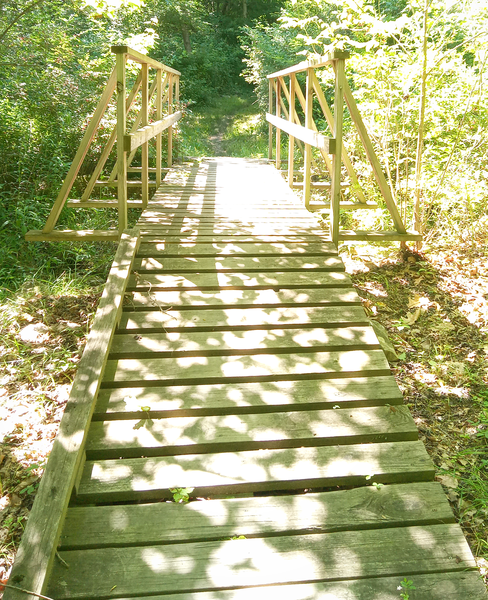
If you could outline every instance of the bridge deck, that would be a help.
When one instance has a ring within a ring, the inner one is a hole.
[[[111,347],[86,444],[86,459],[76,494],[69,507],[46,595],[58,600],[121,598],[164,600],[252,600],[256,598],[298,600],[397,600],[402,579],[413,580],[412,600],[478,599],[486,597],[473,558],[439,484],[434,482],[434,467],[417,435],[417,431],[334,245],[273,169],[262,162],[237,159],[208,159],[192,167],[172,170],[138,221],[143,235],[128,286],[128,299]],[[193,488],[189,504],[168,503],[174,488]]]

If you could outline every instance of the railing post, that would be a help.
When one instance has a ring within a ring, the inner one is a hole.
[[[289,122],[294,124],[296,111],[295,110],[295,92],[296,78],[294,74],[291,74],[290,76],[289,89]],[[288,162],[288,183],[290,188],[293,188],[294,162],[294,145],[295,141],[293,136],[289,135]]]
[[[147,207],[149,196],[148,152],[148,142],[145,142],[142,146],[141,150],[142,154],[141,159],[141,170],[142,192],[142,204],[143,208]],[[149,68],[147,64],[141,65],[142,74],[141,89],[142,93],[141,114],[141,126],[145,128],[148,124],[148,74]]]
[[[157,69],[156,76],[156,120],[160,120],[162,117],[162,95],[163,91],[162,84],[162,73],[161,69]],[[161,133],[156,136],[156,187],[159,188],[161,184],[162,152],[162,135]]]
[[[170,73],[168,77],[168,114],[172,114],[173,110],[173,84],[174,86],[173,74]],[[172,126],[168,128],[168,137],[167,160],[167,166],[170,167],[172,166],[172,142],[173,142],[172,138],[173,130]]]
[[[341,169],[343,114],[344,88],[345,74],[345,59],[337,59],[334,64],[335,78],[334,112],[333,135],[335,139],[335,150],[332,157],[333,167],[332,172],[330,212],[331,239],[337,246],[339,237],[340,196],[341,194]]]
[[[303,198],[305,207],[308,208],[310,203],[311,193],[311,171],[312,149],[310,144],[305,144],[304,169]],[[307,68],[306,88],[305,109],[305,127],[310,130],[313,129],[313,116],[312,112],[313,106],[313,68]]]
[[[124,137],[126,133],[126,64],[127,56],[124,52],[116,55],[117,93],[117,179],[118,201],[118,225],[120,236],[127,228],[127,154],[124,147]]]
[[[277,169],[280,169],[281,165],[281,130],[277,126],[275,137],[275,164]],[[280,103],[281,97],[281,84],[279,80],[280,79],[276,79],[276,115],[279,119],[281,116],[281,107]]]
[[[268,122],[268,159],[272,161],[273,155],[273,133],[272,124]],[[272,79],[268,79],[268,88],[269,98],[268,107],[268,111],[271,115],[273,112],[273,88]]]

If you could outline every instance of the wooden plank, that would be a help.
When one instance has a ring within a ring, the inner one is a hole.
[[[196,497],[218,494],[230,495],[243,492],[250,492],[343,486],[361,486],[367,483],[394,483],[432,480],[436,471],[421,441],[403,441],[352,445],[289,449],[253,450],[241,452],[226,452],[215,454],[194,454],[164,457],[135,458],[86,462],[77,497],[82,502],[93,502],[102,503],[140,499],[161,499],[172,496],[168,488],[192,487]]]
[[[441,572],[433,574],[403,573],[399,576],[361,579],[353,579],[342,581],[244,588],[203,592],[189,592],[151,596],[151,600],[256,600],[256,598],[280,598],[288,600],[399,600],[399,596],[403,579],[412,580],[415,587],[415,591],[407,592],[412,600],[457,600],[465,598],[471,600],[486,600],[488,596],[485,585],[477,571]],[[131,600],[147,600],[147,596],[141,597],[131,597]]]
[[[299,272],[291,272],[249,273],[245,272],[228,274],[220,272],[186,275],[143,274],[139,276],[135,274],[131,276],[128,287],[129,290],[163,290],[197,288],[201,290],[224,289],[242,289],[249,287],[256,289],[281,288],[298,289],[316,287],[325,288],[334,287],[334,288],[351,286],[351,280],[347,274],[340,272],[322,272],[318,273],[303,271]]]
[[[151,328],[154,332],[183,331],[187,328],[205,331],[235,331],[239,329],[272,329],[276,328],[287,329],[324,327],[328,328],[345,327],[368,326],[369,322],[361,306],[317,307],[296,306],[295,308],[277,306],[268,308],[261,307],[249,308],[230,308],[226,309],[214,308],[195,310],[190,307],[180,310],[170,309],[164,310],[154,309],[150,311],[125,311],[120,320],[119,332],[141,333],[148,333]]]
[[[144,243],[166,244],[179,243],[195,243],[214,244],[212,243],[226,244],[230,243],[237,244],[251,243],[314,244],[331,243],[326,230],[312,234],[306,233],[279,234],[275,235],[263,234],[250,235],[246,233],[242,234],[225,235],[209,234],[205,235],[201,234],[191,235],[184,233],[181,236],[164,234],[156,232],[141,233]]]
[[[137,258],[133,267],[141,274],[146,272],[153,273],[158,272],[162,273],[209,272],[231,272],[284,271],[291,270],[338,271],[344,271],[344,265],[341,259],[337,257],[282,257],[278,256],[268,257],[241,257],[197,258],[193,257],[171,258],[158,258],[154,257]]]
[[[94,418],[98,420],[121,418],[140,419],[148,414],[141,407],[150,408],[149,415],[153,418],[173,416],[184,416],[278,412],[285,410],[315,410],[384,405],[397,405],[403,402],[402,395],[393,377],[388,376],[361,377],[338,379],[313,379],[303,380],[291,378],[287,381],[206,384],[184,385],[182,381],[175,387],[137,387],[108,389],[102,388],[99,393]]]
[[[399,233],[395,231],[362,231],[342,230],[339,235],[339,241],[418,241],[422,239],[422,235],[416,232]]]
[[[336,378],[358,376],[386,375],[390,373],[389,365],[382,350],[350,350],[337,352],[315,352],[296,354],[268,354],[196,357],[124,359],[118,360],[108,360],[104,375],[104,383],[105,387],[123,384],[137,386],[144,382],[162,382],[167,385],[178,385],[178,383],[219,383],[228,380],[238,381],[269,380],[286,380],[294,376],[304,378]]]
[[[110,271],[77,372],[66,408],[34,504],[11,575],[11,580],[22,587],[38,594],[43,592],[47,578],[52,567],[58,539],[70,497],[83,461],[83,449],[108,353],[109,345],[122,310],[122,303],[126,284],[139,239],[137,232],[125,232],[123,236]],[[25,597],[17,591],[7,590],[5,597],[11,600]]]
[[[156,503],[142,505],[75,507],[69,509],[59,544],[63,550],[72,549],[131,546],[192,541],[205,541],[220,540],[234,536],[259,537],[282,533],[304,534],[309,532],[322,533],[357,529],[453,523],[454,517],[440,483],[430,482],[384,486],[378,489],[372,486],[339,491],[301,495],[222,499],[188,504]]]
[[[140,246],[137,257],[177,256],[184,255],[191,256],[196,255],[219,256],[245,255],[256,256],[273,256],[286,254],[297,255],[324,256],[337,256],[337,247],[331,242],[324,242],[320,241],[314,242],[285,243],[278,241],[274,243],[252,242],[228,242],[218,243],[186,242],[171,241],[160,243],[150,243],[144,241]]]
[[[53,230],[49,233],[45,233],[41,230],[31,230],[26,233],[25,236],[26,241],[85,241],[118,241],[120,237],[119,230]]]
[[[177,111],[177,112],[149,125],[144,126],[135,132],[124,136],[124,148],[126,152],[131,152],[139,147],[170,127],[176,122],[182,118],[183,114],[181,111]]]
[[[307,61],[303,61],[295,65],[268,75],[267,78],[270,79],[281,77],[305,71],[309,68],[319,68],[330,64],[339,59],[349,59],[350,53],[346,51],[334,50],[327,54]]]
[[[116,54],[127,54],[128,58],[132,60],[141,64],[146,64],[153,68],[159,69],[179,76],[182,73],[165,65],[125,45],[117,45],[111,47],[111,51]]]
[[[271,114],[267,113],[266,116],[267,121],[279,129],[293,137],[307,144],[320,149],[328,153],[333,154],[335,147],[335,139],[327,137],[319,133],[307,128]]]
[[[338,306],[354,304],[361,305],[361,300],[354,288],[327,288],[327,290],[313,288],[298,290],[285,289],[275,290],[271,289],[259,290],[246,289],[242,290],[204,291],[190,289],[182,291],[162,291],[134,292],[129,296],[127,296],[126,309],[137,310],[145,310],[160,307],[166,310],[172,307],[180,307],[191,304],[193,309],[208,307],[221,308],[231,307],[236,305],[241,308],[266,307],[280,305],[284,307],[293,307],[297,304],[303,306]]]
[[[323,351],[337,351],[351,349],[379,349],[380,345],[372,327],[349,327],[338,329],[326,329],[322,328],[310,329],[283,329],[210,332],[196,332],[192,331],[174,332],[170,331],[163,336],[159,333],[147,333],[143,335],[125,334],[117,334],[112,341],[110,353],[111,359],[142,358],[148,356],[198,356],[265,353],[271,349],[276,353]]]
[[[317,411],[302,411],[262,414],[202,416],[153,419],[146,415],[140,419],[100,421],[91,424],[86,446],[87,459],[91,460],[205,453],[232,452],[263,449],[311,447],[414,440],[418,440],[418,430],[406,406],[382,407],[353,408]]]

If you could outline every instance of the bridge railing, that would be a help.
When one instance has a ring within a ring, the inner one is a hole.
[[[178,107],[180,72],[125,46],[113,46],[112,51],[116,57],[116,63],[93,115],[86,129],[75,157],[56,199],[42,231],[29,231],[25,238],[30,241],[69,240],[118,240],[127,226],[127,208],[146,208],[148,201],[150,187],[157,187],[161,184],[162,162],[162,132],[167,130],[167,151],[166,166],[171,167],[173,160],[173,126],[182,116],[182,110],[174,111],[174,106]],[[76,208],[116,208],[118,212],[118,228],[105,230],[54,230],[64,206]],[[116,94],[116,121],[80,198],[73,199],[69,197],[84,161],[101,125],[102,120]],[[101,187],[117,189],[117,199],[91,199],[92,193]],[[127,89],[127,65],[129,61],[141,65],[131,90]],[[115,164],[108,175],[101,179],[102,174],[116,146]],[[155,139],[155,167],[149,167],[149,143]],[[141,200],[128,200],[128,188],[141,188]],[[130,167],[139,147],[141,148],[140,167]],[[136,105],[140,107],[131,120],[132,124],[128,130],[128,116]],[[140,174],[140,179],[128,179],[128,173]],[[149,173],[155,174],[155,180],[150,180]]]
[[[303,187],[303,198],[305,206],[311,210],[317,207],[311,205],[312,189],[330,189],[330,203],[317,206],[330,209],[330,229],[332,241],[365,240],[416,240],[422,238],[417,232],[407,232],[349,86],[345,74],[345,61],[349,56],[348,52],[336,51],[316,59],[305,61],[267,76],[269,84],[269,111],[266,116],[269,124],[269,159],[273,159],[273,127],[276,127],[275,144],[276,168],[281,168],[281,131],[289,135],[288,155],[288,182],[291,187]],[[347,107],[373,171],[378,187],[392,218],[395,231],[359,232],[340,230],[340,209],[377,208],[377,204],[367,201],[352,162],[343,143],[343,124],[344,102]],[[333,112],[329,106],[315,70],[323,67],[331,67],[333,71],[334,89]],[[329,182],[312,182],[312,166],[315,161],[312,152],[312,148],[318,149],[329,173]],[[303,182],[294,182],[295,169],[294,158],[295,142],[303,156]],[[330,135],[319,132],[314,117],[314,100],[330,130]],[[349,187],[355,201],[341,202],[341,189]],[[307,73],[304,92],[296,76],[300,73]],[[348,183],[342,181],[343,165],[349,179]],[[304,124],[300,121],[299,111],[304,117]]]

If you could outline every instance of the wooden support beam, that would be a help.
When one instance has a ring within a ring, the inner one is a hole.
[[[311,197],[311,169],[312,147],[310,143],[305,142],[304,173],[303,200],[306,208],[308,208]],[[306,87],[305,110],[305,127],[308,131],[312,129],[313,119],[313,94],[312,77],[313,71],[312,67],[307,69]]]
[[[170,119],[173,112],[173,88],[174,82],[173,75],[169,73],[168,80],[168,114]],[[172,137],[173,131],[170,123],[170,126],[163,129],[168,128],[167,145],[167,166],[170,167],[172,166],[172,155],[173,141]],[[180,117],[181,119],[181,112],[179,112]],[[179,119],[175,119],[174,122]]]
[[[73,161],[45,225],[43,229],[45,233],[52,231],[58,220],[63,207],[67,199],[88,150],[104,113],[116,87],[117,81],[116,69],[114,69],[111,74],[94,114],[89,123]]]
[[[390,242],[393,241],[418,241],[422,240],[422,235],[416,232],[411,232],[399,233],[395,231],[362,231],[342,230],[339,235],[339,241],[379,241],[377,242],[386,241]]]
[[[305,96],[302,91],[301,86],[297,80],[296,89],[296,94],[301,106],[303,111],[305,112]],[[332,162],[330,157],[327,152],[320,150],[323,159],[326,165],[328,171],[331,176],[332,174]],[[318,131],[315,121],[312,118],[312,128],[314,131]]]
[[[25,235],[25,240],[33,242],[38,241],[114,241],[118,241],[120,237],[119,231],[115,229],[110,230],[52,230],[51,232],[47,233],[41,230],[34,230],[28,231]],[[114,208],[118,206],[118,204],[115,200]]]
[[[273,136],[272,125],[273,124],[269,123],[268,128],[268,160],[273,160]],[[268,110],[270,114],[273,112],[273,80],[269,78],[268,85],[268,92],[269,96],[268,103]]]
[[[342,160],[350,178],[352,185],[352,192],[357,197],[360,202],[366,202],[366,198],[363,191],[360,186],[357,176],[346,149],[343,144],[342,151]],[[334,118],[330,109],[315,72],[313,73],[313,84],[315,93],[324,115],[332,132],[333,129]]]
[[[281,166],[281,131],[279,127],[277,127],[275,137],[275,165],[278,170]],[[276,95],[275,99],[276,103],[276,118],[281,121],[281,102],[280,104],[281,96],[281,82],[278,78],[276,81]]]
[[[291,125],[293,125],[295,121],[296,115],[295,103],[296,97],[295,91],[296,81],[296,77],[293,73],[290,77],[290,87],[288,99],[289,103],[289,120]],[[290,134],[289,137],[288,160],[288,184],[291,189],[293,186],[294,158],[294,151],[295,141],[294,136]]]
[[[338,241],[341,192],[342,138],[343,118],[343,107],[345,72],[345,61],[342,59],[336,62],[335,69],[334,119],[333,134],[336,140],[336,144],[335,151],[333,155],[333,167],[331,187],[330,214],[330,225],[332,241],[337,244]],[[311,78],[314,76],[312,72]]]
[[[183,116],[181,110],[158,121],[140,129],[133,133],[124,136],[124,149],[131,152],[157,135],[166,129],[171,129],[171,126]]]
[[[127,176],[127,154],[124,145],[124,139],[126,131],[126,112],[125,108],[126,100],[126,54],[118,54],[116,56],[117,86],[117,161],[116,165],[117,169],[118,211],[118,224],[120,235],[127,227],[127,188],[126,184]]]
[[[156,74],[156,120],[159,121],[162,119],[162,95],[163,91],[162,82],[162,73],[159,69]],[[156,183],[158,188],[161,183],[161,176],[162,158],[161,154],[162,150],[162,135],[160,132],[156,137]]]
[[[117,134],[117,127],[116,124],[103,150],[99,160],[82,195],[82,200],[87,201],[96,186],[97,181],[103,169],[115,143]],[[134,84],[132,89],[127,98],[126,105],[126,114],[128,113],[134,102],[142,81],[142,73],[140,72]]]
[[[405,233],[406,230],[393,198],[391,192],[372,144],[351,91],[346,78],[344,81],[344,96],[351,115],[352,119],[356,126],[360,138],[373,169],[374,175],[392,218],[396,230],[400,233]]]
[[[139,242],[139,231],[124,232],[111,269],[76,375],[65,412],[61,421],[58,433],[28,521],[10,578],[11,583],[37,595],[45,593],[48,578],[52,568],[59,538],[73,488],[82,464],[87,434],[108,356],[111,341],[122,312],[122,305],[129,276]],[[9,600],[26,600],[26,594],[8,588],[3,596]]]
[[[148,140],[143,142],[141,150],[141,177],[142,187],[141,194],[143,206],[146,209],[149,199],[149,192],[148,179],[149,155]],[[148,94],[149,90],[148,85],[148,64],[143,64],[141,68],[142,75],[141,90],[142,97],[141,100],[141,120],[142,130],[148,126],[148,117],[149,99]]]

